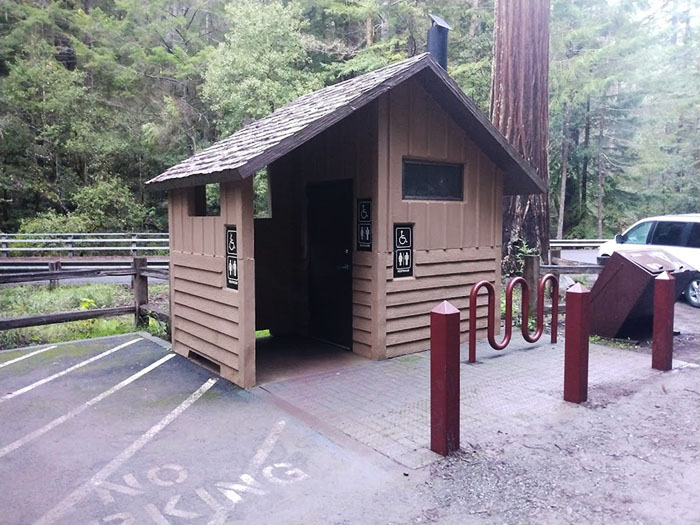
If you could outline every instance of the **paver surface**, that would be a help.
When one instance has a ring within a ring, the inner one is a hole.
[[[426,352],[319,374],[314,376],[275,383],[260,387],[411,469],[423,467],[441,458],[429,450],[430,420],[429,390],[430,386],[430,354]],[[574,404],[562,403],[564,360],[563,345],[544,342],[530,344],[516,340],[504,351],[496,352],[483,343],[479,345],[476,364],[467,363],[467,345],[461,347],[461,442],[478,443],[495,431],[509,431],[544,416],[557,417],[560,413],[578,409]],[[634,384],[660,373],[650,368],[650,359],[648,355],[591,344],[589,362],[589,387],[592,392],[634,388]],[[674,368],[689,366],[686,362],[675,361]]]
[[[208,524],[225,523],[700,523],[696,501],[700,498],[700,369],[678,360],[669,374],[652,371],[648,354],[592,346],[589,401],[579,407],[562,401],[563,358],[561,344],[516,345],[498,354],[480,345],[477,364],[467,364],[465,348],[461,366],[462,452],[446,461],[429,451],[429,355],[425,353],[379,362],[364,362],[242,390],[177,355],[143,333],[0,353],[0,524],[7,525],[34,523]]]

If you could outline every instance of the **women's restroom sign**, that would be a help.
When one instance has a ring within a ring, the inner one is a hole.
[[[238,290],[238,270],[239,272],[237,253],[237,235],[236,226],[226,225],[225,229],[226,233],[226,283],[228,288]]]
[[[413,225],[403,224],[394,224],[394,269],[393,273],[394,277],[407,277],[413,275]]]
[[[357,251],[372,251],[372,233],[371,210],[371,199],[357,199]]]

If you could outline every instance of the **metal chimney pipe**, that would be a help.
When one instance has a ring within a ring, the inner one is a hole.
[[[447,70],[448,31],[452,29],[442,18],[436,15],[430,14],[431,22],[431,27],[428,32],[427,39],[427,51],[431,53],[440,66],[445,70]]]

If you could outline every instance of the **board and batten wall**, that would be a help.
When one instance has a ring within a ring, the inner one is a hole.
[[[194,196],[192,188],[169,190],[170,269],[171,337],[174,352],[196,359],[201,356],[218,365],[221,376],[243,387],[252,387],[255,383],[255,308],[243,308],[245,304],[254,305],[255,278],[254,271],[254,258],[252,178],[243,181],[222,183],[220,189],[220,216],[193,216]],[[225,225],[236,225],[238,234],[239,287],[236,291],[225,286]]]
[[[500,272],[503,180],[502,173],[475,145],[469,137],[432,98],[415,79],[410,79],[380,98],[378,123],[379,129],[379,194],[383,196],[381,206],[386,210],[383,228],[377,232],[378,250],[385,254],[383,268],[385,295],[385,345],[387,357],[429,349],[430,310],[443,300],[448,300],[461,311],[461,339],[467,340],[469,318],[468,295],[473,285],[483,279],[493,282],[500,290]],[[411,159],[460,164],[464,166],[464,197],[462,201],[404,200],[402,196],[402,164],[404,159]],[[393,278],[393,223],[414,223],[414,277]],[[486,324],[486,297],[480,297],[477,315],[480,338],[484,335]]]

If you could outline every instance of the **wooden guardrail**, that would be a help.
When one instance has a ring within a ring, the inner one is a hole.
[[[169,252],[169,235],[165,233],[160,233],[140,232],[142,233],[74,233],[58,234],[54,233],[32,234],[0,234],[0,257],[8,257],[14,255],[25,255],[47,253],[60,253],[72,256],[89,253],[100,253],[109,252],[113,253],[126,252],[134,256],[144,252]]]
[[[541,264],[539,255],[525,255],[524,260],[523,276],[530,287],[536,286],[541,276],[549,274],[553,274],[558,277],[563,274],[574,275],[580,274],[597,275],[603,270],[604,266],[595,264],[578,263],[561,259],[552,259],[559,264]],[[532,312],[536,306],[536,303],[533,297],[530,297],[530,308]],[[565,311],[565,303],[560,303],[558,307],[560,312]],[[551,312],[551,307],[546,307],[545,310]]]
[[[48,281],[51,286],[55,286],[59,280],[107,276],[133,276],[134,305],[109,308],[101,308],[6,318],[0,318],[0,330],[37,326],[129,314],[134,314],[135,323],[139,327],[147,326],[149,316],[165,323],[170,333],[170,323],[168,314],[153,305],[149,304],[148,297],[148,278],[168,279],[168,270],[161,268],[148,268],[147,259],[143,257],[134,257],[130,269],[106,269],[62,270],[57,262],[51,271],[33,272],[26,272],[10,274],[0,274],[0,284],[12,284],[42,281]]]

